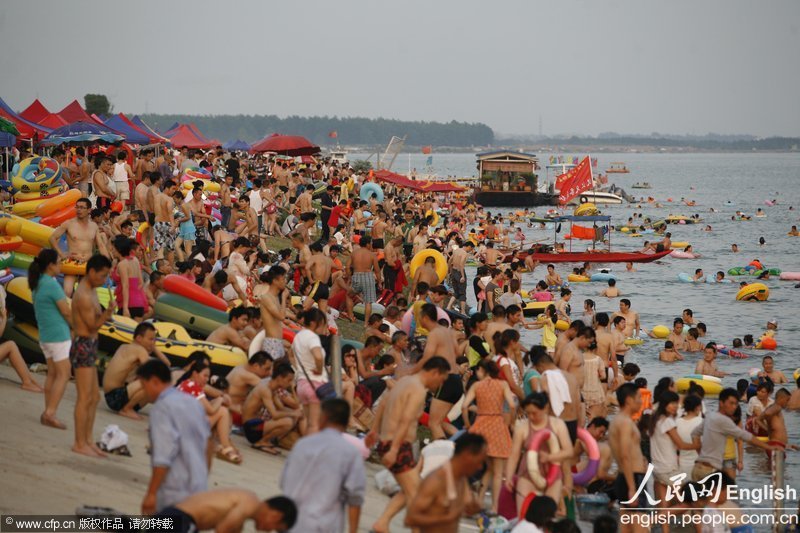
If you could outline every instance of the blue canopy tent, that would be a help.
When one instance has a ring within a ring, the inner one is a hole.
[[[16,137],[10,133],[4,132],[0,132],[0,147],[6,147],[4,148],[13,147],[16,143]]]
[[[235,139],[237,140],[230,141],[222,146],[225,150],[232,151],[250,151],[250,145],[244,141],[239,139]]]
[[[102,142],[111,144],[124,141],[125,137],[117,134],[97,124],[80,121],[55,129],[41,141],[45,144],[50,144],[54,145],[65,144],[76,144],[98,142]]]
[[[104,122],[108,127],[125,136],[128,143],[133,144],[144,145],[149,143],[150,138],[136,130],[128,124],[120,117],[115,115],[105,120]]]
[[[165,144],[169,143],[169,139],[163,136],[158,133],[146,123],[137,115],[130,118],[131,122],[137,126],[140,129],[149,135],[151,135],[154,137],[162,139]]]

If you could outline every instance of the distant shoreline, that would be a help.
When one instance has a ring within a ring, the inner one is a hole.
[[[487,151],[504,150],[509,150],[540,154],[589,153],[593,154],[608,153],[654,154],[699,153],[736,153],[740,154],[777,153],[800,153],[800,144],[795,148],[775,149],[715,148],[704,148],[688,146],[677,146],[669,147],[634,145],[606,145],[602,146],[579,144],[566,144],[526,145],[500,145],[484,147],[466,147],[432,146],[432,155],[451,154],[473,154]],[[346,150],[353,153],[374,153],[374,147],[358,146],[347,146]],[[422,147],[405,145],[401,153],[421,153]]]

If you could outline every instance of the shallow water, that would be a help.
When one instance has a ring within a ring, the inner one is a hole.
[[[637,273],[625,272],[624,264],[609,265],[618,277],[618,287],[639,314],[643,326],[648,329],[660,324],[670,327],[674,318],[680,316],[683,308],[691,308],[697,321],[705,322],[708,328],[707,340],[731,345],[732,339],[749,333],[758,338],[765,329],[767,321],[774,318],[779,321],[778,348],[773,352],[745,350],[751,358],[742,360],[721,357],[718,361],[720,369],[731,374],[723,380],[724,385],[733,387],[739,378],[747,378],[748,369],[761,366],[761,358],[768,353],[774,356],[776,368],[782,370],[790,379],[800,360],[800,289],[793,288],[796,283],[774,279],[764,282],[771,289],[768,302],[735,302],[738,284],[690,284],[678,282],[677,275],[682,272],[692,273],[702,267],[707,275],[736,266],[744,266],[757,257],[766,267],[776,267],[786,271],[800,271],[800,257],[797,253],[800,237],[786,236],[792,224],[800,224],[800,155],[796,154],[602,154],[598,169],[605,169],[610,161],[625,161],[631,174],[609,176],[610,181],[636,196],[652,196],[665,206],[659,209],[645,203],[600,208],[617,225],[624,224],[634,212],[656,220],[671,214],[688,216],[697,213],[703,218],[702,225],[670,225],[673,241],[688,241],[702,257],[694,260],[666,258],[660,263],[636,265]],[[663,341],[648,338],[642,346],[635,347],[636,361],[652,388],[661,376],[679,377],[692,372],[700,355],[690,355],[684,362],[664,363],[657,360]],[[599,311],[615,311],[619,300],[599,297],[605,283],[573,283],[572,316],[580,316],[584,299],[593,298]],[[475,157],[470,154],[434,154],[434,171],[442,175],[475,176]],[[737,479],[742,486],[762,486],[771,482],[763,451],[746,452],[744,470]],[[633,238],[615,231],[610,238],[614,251],[637,251],[646,238]],[[788,452],[786,462],[786,482],[795,487],[800,482],[800,452]],[[788,412],[785,416],[791,442],[800,444],[800,413]],[[746,221],[731,221],[731,216],[739,209],[753,216],[760,206],[767,216]],[[524,275],[523,288],[529,290],[544,276],[545,268],[540,266],[535,273]],[[553,230],[526,229],[526,240],[553,239]],[[539,343],[540,332],[524,331],[523,340],[527,345]],[[414,154],[410,163],[420,171],[424,166],[426,156]],[[393,170],[405,173],[408,157],[402,154]],[[631,184],[646,180],[654,187],[648,190],[632,189]],[[556,267],[565,279],[574,264]],[[679,202],[682,197],[698,202],[695,207],[688,207]],[[707,409],[717,409],[716,400],[707,399]],[[737,255],[730,251],[732,243],[738,243],[740,251]],[[764,200],[778,199],[775,207],[765,205]],[[762,247],[757,243],[762,235],[767,243]],[[711,232],[702,231],[707,223],[713,227]],[[508,214],[511,209],[491,209]],[[736,206],[725,206],[728,201],[735,202]],[[471,306],[475,303],[470,289]],[[566,224],[561,234],[569,232]]]

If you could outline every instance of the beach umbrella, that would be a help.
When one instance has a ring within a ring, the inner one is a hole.
[[[252,145],[250,152],[272,152],[292,156],[312,155],[320,152],[320,148],[312,143],[307,139],[301,136],[294,136],[273,134]]]
[[[124,137],[113,132],[107,128],[94,123],[80,121],[55,129],[41,141],[45,144],[75,144],[96,142],[115,143],[125,140]]]
[[[13,122],[1,116],[0,117],[0,132],[4,132],[15,136],[19,135],[19,131],[16,126]]]

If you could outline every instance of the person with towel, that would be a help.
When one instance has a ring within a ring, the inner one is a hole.
[[[533,358],[532,362],[535,368],[542,376],[542,390],[548,394],[549,400],[550,412],[564,421],[568,429],[573,446],[577,439],[578,419],[580,414],[580,393],[576,378],[570,373],[565,372],[557,368],[552,358],[546,353],[537,353]]]

